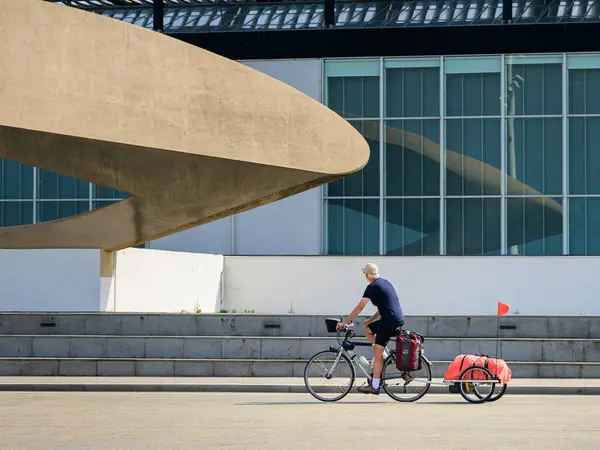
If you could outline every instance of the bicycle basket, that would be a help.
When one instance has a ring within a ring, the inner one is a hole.
[[[339,322],[340,324],[340,319],[330,318],[326,318],[325,321],[328,333],[333,333],[337,332],[337,331],[336,327]]]

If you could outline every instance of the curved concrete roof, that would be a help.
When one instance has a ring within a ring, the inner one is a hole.
[[[0,229],[0,248],[99,248],[114,250],[134,245],[256,207],[314,187],[362,169],[370,158],[368,144],[347,121],[310,97],[251,68],[158,33],[92,13],[36,0],[0,0],[0,156],[131,193],[133,197],[110,206],[66,219],[33,225]]]

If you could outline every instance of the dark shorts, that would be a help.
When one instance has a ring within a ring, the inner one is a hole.
[[[380,319],[368,325],[368,326],[372,333],[376,335],[375,343],[382,346],[386,346],[391,338],[397,336],[400,328],[404,325],[404,321],[396,321],[385,319]]]

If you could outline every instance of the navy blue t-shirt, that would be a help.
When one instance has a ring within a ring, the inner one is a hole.
[[[404,320],[403,311],[397,294],[394,288],[390,282],[382,278],[378,278],[368,285],[363,295],[364,298],[368,298],[377,307],[382,319],[392,319],[396,321]]]

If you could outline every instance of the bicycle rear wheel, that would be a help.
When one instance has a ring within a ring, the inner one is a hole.
[[[429,365],[424,358],[420,357],[422,369],[416,371],[404,372],[398,370],[393,357],[389,356],[384,363],[382,374],[382,386],[385,392],[393,399],[400,402],[413,402],[418,400],[424,396],[428,391],[430,387],[431,378],[431,370]]]
[[[345,354],[341,354],[336,366],[332,371],[333,365],[339,353],[328,350],[325,350],[314,355],[308,362],[305,368],[304,375],[305,385],[310,394],[321,401],[328,402],[334,402],[340,400],[348,394],[352,388],[355,378],[355,370],[353,364]]]
[[[507,384],[503,383],[499,380],[498,382],[495,386],[492,396],[486,401],[489,402],[487,403],[496,401],[500,399],[505,393],[507,389]]]

